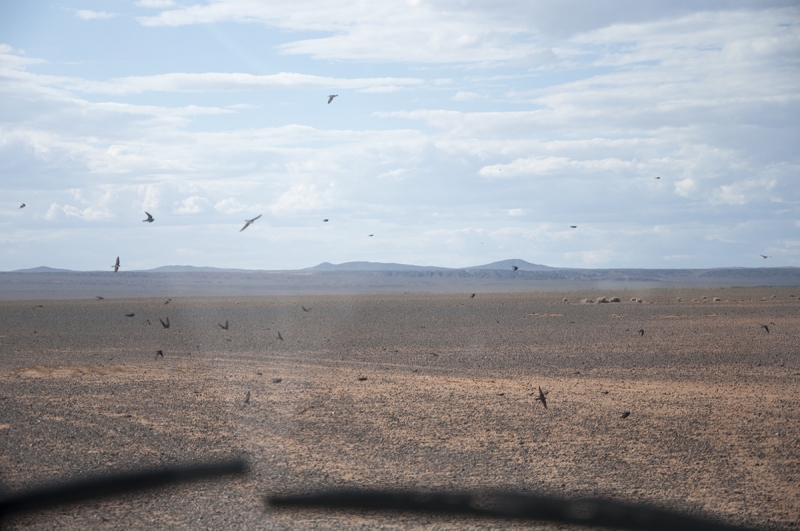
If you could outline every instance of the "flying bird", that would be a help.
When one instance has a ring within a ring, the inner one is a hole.
[[[624,419],[630,416],[631,413],[628,411],[624,411],[621,416],[621,417],[619,418]]]
[[[660,176],[656,176],[658,177],[655,177],[655,179],[660,180]]]
[[[330,220],[326,218],[327,219],[323,219],[323,222],[327,222]]]
[[[645,332],[643,331],[645,330],[641,329],[637,332],[641,335],[639,336],[643,336]]]
[[[228,320],[226,320],[224,325],[220,323],[217,324],[223,329],[226,330],[230,329],[229,328],[229,324]]]
[[[471,299],[475,298],[476,294],[474,293],[472,293],[470,297]]]
[[[761,325],[761,327],[765,329],[768,334],[770,333],[768,325]]]
[[[104,297],[100,296],[96,296],[96,299],[99,300],[104,300]]]
[[[574,229],[578,227],[574,225],[573,225],[572,225],[569,227]]]
[[[125,314],[126,317],[133,317],[136,315],[133,313],[129,313],[131,314]]]
[[[375,235],[373,234],[369,234],[368,237],[372,237]]]
[[[249,220],[245,220],[246,223],[242,229],[240,229],[240,232],[244,231],[247,228],[264,214],[260,214],[260,215],[254,218]]]
[[[164,355],[162,350],[158,350],[154,358],[154,359],[158,359],[159,356],[163,358],[164,358]]]
[[[763,255],[759,255],[764,259],[766,259],[770,257],[770,256]]]
[[[147,214],[147,219],[141,221],[151,223],[155,220],[154,219],[152,216],[152,215],[145,211],[146,216]]]
[[[519,269],[518,266],[512,266],[512,270],[515,271],[517,271]]]
[[[538,395],[535,400],[540,401],[541,401],[545,409],[547,409],[547,405],[545,395],[540,386],[538,388]]]
[[[336,96],[337,97],[338,97],[338,93],[337,95],[330,95],[329,94],[327,103],[330,104]]]
[[[21,209],[27,206],[26,205],[25,203],[24,203],[22,203],[19,208]]]
[[[280,332],[278,330],[278,334],[277,336],[279,340],[283,341],[283,338]]]
[[[164,304],[165,305],[169,304],[172,300],[171,298],[167,300],[166,300]]]
[[[310,312],[312,308],[308,308],[308,309],[301,305],[301,309],[302,308],[304,312]]]
[[[168,329],[170,326],[169,318],[167,316],[166,318],[166,322],[165,322],[159,318],[160,323],[161,321],[162,326],[164,329]]]
[[[110,266],[114,269],[114,273],[118,272],[118,271],[120,267],[120,260],[117,256],[115,264],[112,266]]]

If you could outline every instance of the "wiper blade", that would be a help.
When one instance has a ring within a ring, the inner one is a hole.
[[[270,496],[266,498],[267,506],[275,508],[321,508],[337,510],[349,510],[392,511],[462,515],[555,522],[623,529],[658,530],[751,531],[747,528],[728,525],[711,519],[701,518],[644,506],[626,504],[604,499],[568,499],[512,493],[425,493],[409,491],[336,490],[307,494],[280,496]]]
[[[114,496],[154,488],[216,478],[229,475],[243,475],[246,471],[246,462],[240,459],[228,461],[179,467],[154,469],[136,472],[112,474],[57,484],[52,484],[13,494],[4,493],[0,497],[0,518],[17,513],[35,511],[61,505],[78,503],[90,500]]]

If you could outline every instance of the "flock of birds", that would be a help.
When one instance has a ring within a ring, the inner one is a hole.
[[[245,225],[240,229],[239,233],[245,230],[264,214],[260,214],[252,219],[245,219]],[[155,218],[149,213],[145,211],[147,218],[141,221],[144,222],[151,223],[155,221]],[[120,261],[118,256],[115,263],[112,267],[115,273],[119,271],[120,267]],[[330,104],[334,98],[338,97],[338,94],[328,95],[327,103]],[[761,254],[760,256],[764,259],[770,258],[771,256]],[[512,266],[512,270],[515,271],[519,270],[518,266]],[[26,207],[26,203],[22,203],[19,208],[21,209]],[[570,225],[570,229],[576,229],[578,225]],[[329,222],[329,218],[324,218],[323,222]],[[656,176],[655,179],[660,180],[661,176]],[[374,234],[369,234],[368,237],[374,237]]]

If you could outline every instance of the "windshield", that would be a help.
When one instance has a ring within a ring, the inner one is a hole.
[[[97,3],[5,2],[0,9],[0,211],[0,487],[6,494],[80,478],[245,459],[247,474],[15,514],[2,523],[12,528],[440,528],[531,527],[529,522],[469,515],[289,509],[264,504],[267,497],[361,490],[433,493],[504,493],[572,499],[601,498],[751,527],[788,528],[798,524],[800,463],[798,214],[797,33],[800,11],[790,3],[668,5],[426,2],[344,3],[138,0]]]

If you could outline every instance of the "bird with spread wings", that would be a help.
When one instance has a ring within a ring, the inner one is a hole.
[[[244,231],[247,228],[263,215],[264,214],[260,214],[260,215],[254,218],[249,220],[245,220],[245,224],[243,228],[239,230],[241,231],[240,232]]]

